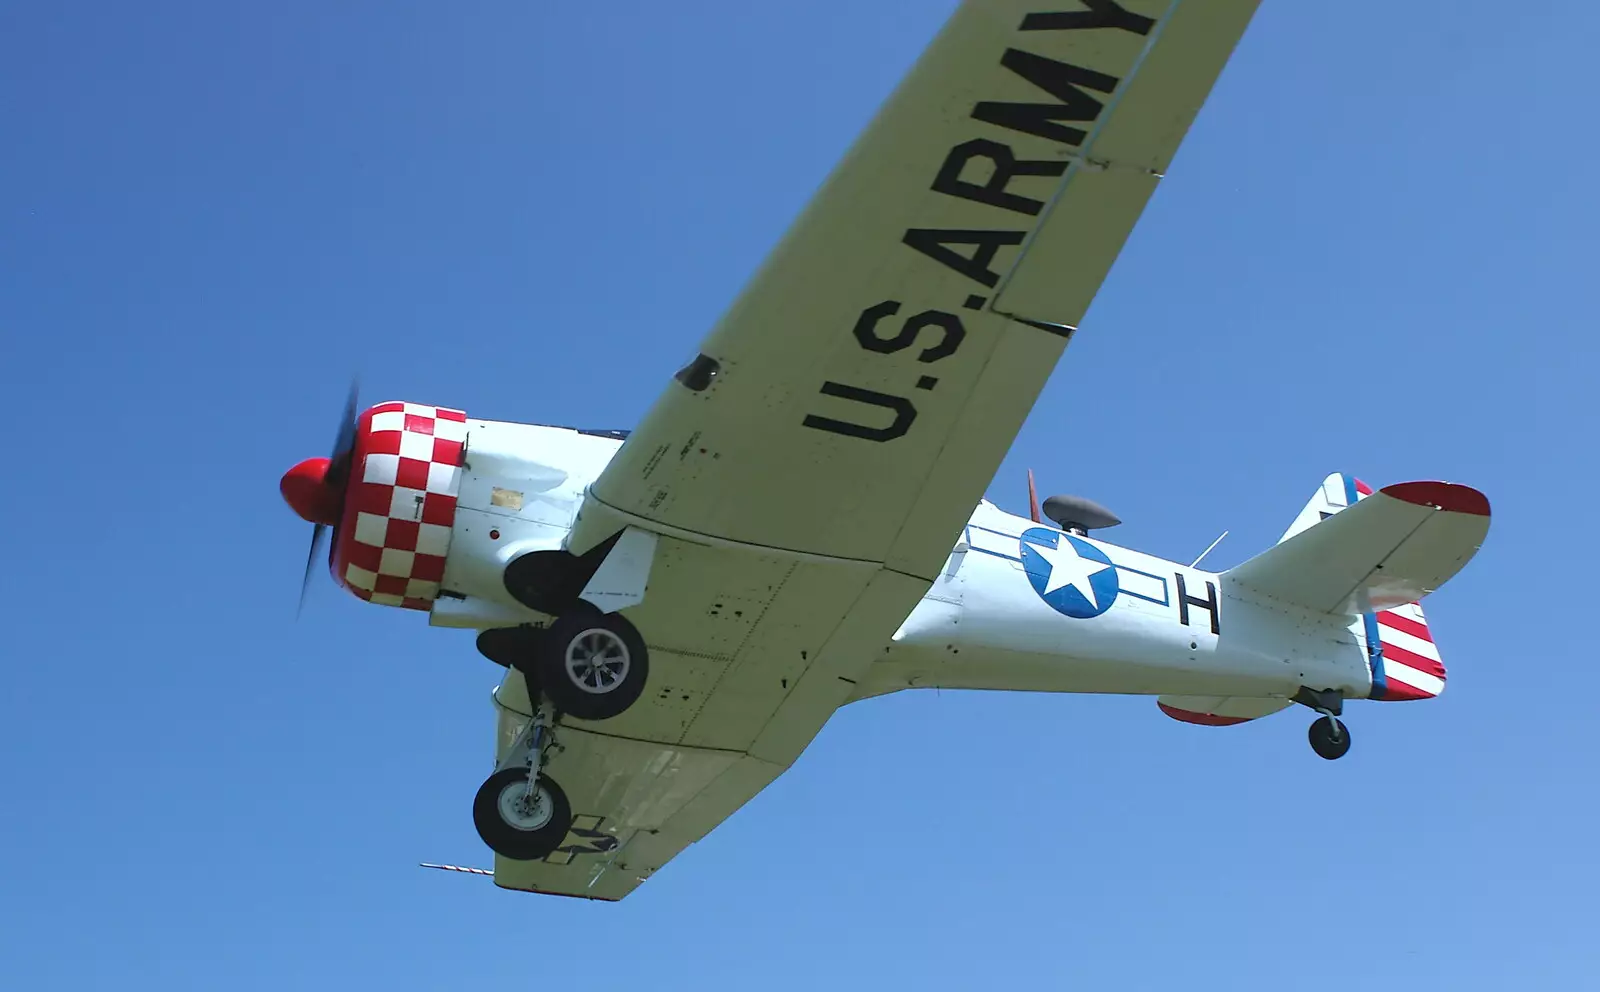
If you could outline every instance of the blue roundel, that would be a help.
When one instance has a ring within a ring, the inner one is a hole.
[[[1020,552],[1024,569],[1034,590],[1046,604],[1061,613],[1074,618],[1091,618],[1102,614],[1112,606],[1120,591],[1117,571],[1105,553],[1085,540],[1046,528],[1038,527],[1026,530],[1020,537]]]

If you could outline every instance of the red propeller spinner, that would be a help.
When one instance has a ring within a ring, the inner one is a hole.
[[[280,493],[291,509],[303,519],[315,525],[301,590],[300,603],[302,607],[315,561],[327,530],[337,527],[343,511],[358,414],[358,385],[352,381],[343,418],[339,425],[331,456],[304,459],[289,469],[280,480]]]
[[[307,459],[295,465],[285,473],[280,481],[280,492],[286,502],[301,518],[314,524],[334,526],[339,522],[341,494],[327,487],[327,476],[332,463],[330,458],[317,457]]]

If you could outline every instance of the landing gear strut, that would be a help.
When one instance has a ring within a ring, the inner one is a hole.
[[[1303,686],[1292,699],[1297,702],[1322,714],[1308,729],[1308,740],[1315,753],[1324,759],[1335,760],[1346,754],[1351,747],[1351,735],[1345,724],[1338,718],[1342,711],[1343,693],[1336,690],[1313,690]]]
[[[480,786],[473,805],[474,824],[483,842],[499,855],[512,860],[527,861],[543,859],[561,845],[572,824],[571,806],[563,790],[542,772],[545,753],[551,745],[551,728],[555,720],[554,707],[544,700],[508,755],[504,764]]]
[[[643,638],[630,621],[615,613],[605,614],[581,602],[542,631],[528,626],[484,633],[478,643],[485,655],[524,674],[534,714],[498,768],[479,788],[473,807],[475,825],[483,842],[501,857],[521,861],[541,860],[559,848],[574,822],[570,802],[558,783],[543,773],[558,713],[584,720],[604,720],[621,714],[640,697],[648,676],[648,654]]]

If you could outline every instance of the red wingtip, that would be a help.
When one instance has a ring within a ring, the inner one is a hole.
[[[1041,516],[1032,470],[1027,469],[1029,505],[1030,509],[1030,518],[1035,523],[1041,523]]]
[[[1437,481],[1417,481],[1390,485],[1379,490],[1384,494],[1416,505],[1434,507],[1443,510],[1483,516],[1490,516],[1490,503],[1484,494],[1468,486]]]

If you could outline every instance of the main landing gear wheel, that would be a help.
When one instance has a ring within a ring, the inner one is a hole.
[[[479,789],[473,805],[474,822],[481,839],[500,856],[519,861],[540,860],[559,848],[573,823],[570,802],[558,785],[542,773],[537,776],[537,788],[529,795],[529,769],[513,765],[490,776]]]
[[[1325,715],[1312,723],[1307,734],[1311,747],[1320,757],[1330,760],[1338,759],[1348,752],[1351,745],[1351,737],[1345,723],[1330,715]]]
[[[580,608],[557,619],[547,630],[528,667],[518,666],[561,712],[581,720],[602,720],[619,716],[641,696],[648,676],[648,652],[642,637],[630,622],[618,614],[603,614],[591,608]]]

